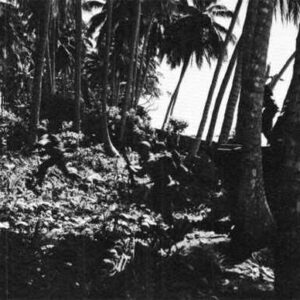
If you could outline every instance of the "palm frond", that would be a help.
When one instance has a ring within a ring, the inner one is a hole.
[[[294,22],[297,26],[300,20],[300,1],[298,0],[277,0],[276,11],[276,13],[280,15],[283,22]]]
[[[218,11],[213,11],[208,13],[212,15],[215,17],[230,18],[232,18],[233,14],[233,12],[232,11],[224,10],[216,10]]]
[[[105,3],[104,1],[96,0],[90,0],[92,1],[87,1],[82,4],[82,8],[87,11],[90,12],[94,9],[98,9],[103,8],[103,7]]]
[[[217,30],[218,31],[225,36],[227,33],[227,28],[226,28],[220,24],[216,22],[214,22],[213,25]],[[236,40],[236,36],[232,33],[230,37],[229,36],[229,41],[233,43],[235,43],[237,39]]]
[[[95,33],[97,29],[102,28],[106,20],[107,15],[103,12],[96,14],[93,16],[91,18],[89,22],[87,33],[90,36]]]

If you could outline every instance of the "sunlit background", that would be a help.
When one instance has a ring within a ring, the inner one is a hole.
[[[210,67],[205,62],[200,70],[193,64],[191,64],[184,77],[178,97],[174,112],[174,117],[183,119],[189,122],[189,126],[184,133],[192,136],[196,134],[212,78],[215,67],[215,61]],[[274,23],[272,27],[271,37],[268,58],[268,63],[271,66],[270,75],[275,75],[282,67],[286,61],[295,50],[295,43],[297,31],[296,27],[291,24],[282,23],[281,19],[278,16],[274,18]],[[172,70],[164,61],[161,66],[160,70],[163,75],[161,79],[161,87],[162,93],[161,97],[154,102],[151,113],[154,127],[159,128],[161,127],[163,120],[169,101],[178,81],[181,69],[180,67]],[[274,96],[277,104],[281,108],[291,78],[293,63],[292,63],[274,90]],[[239,23],[235,26],[234,33],[239,38],[245,16],[248,1],[244,1],[240,12]],[[215,138],[219,135],[221,125],[226,103],[223,101],[218,120]],[[215,91],[215,97],[226,70],[229,59],[224,63],[219,79],[218,85]],[[224,0],[219,2],[226,5],[229,9],[234,10],[236,4],[236,0]],[[230,81],[225,96],[227,100],[231,85]],[[234,48],[232,44],[229,48],[229,58]]]

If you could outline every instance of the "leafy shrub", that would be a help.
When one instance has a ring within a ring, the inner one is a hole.
[[[127,129],[127,145],[133,147],[134,149],[136,145],[140,142],[146,140],[150,140],[152,139],[154,134],[154,130],[151,125],[151,118],[145,110],[144,108],[139,106],[136,110],[132,109],[128,112],[127,125],[126,123]]]
[[[169,122],[167,130],[172,133],[177,134],[179,134],[183,132],[189,125],[187,121],[177,118],[172,117]]]
[[[59,135],[59,136],[64,144],[65,147],[73,149],[77,147],[78,143],[82,141],[84,137],[84,135],[80,132],[81,133],[77,133],[71,130],[73,126],[73,122],[63,122],[62,127],[62,131]]]
[[[27,135],[27,129],[22,119],[11,112],[6,110],[3,110],[0,115],[0,149],[6,149],[15,151],[16,150],[20,150],[22,146],[26,143]]]

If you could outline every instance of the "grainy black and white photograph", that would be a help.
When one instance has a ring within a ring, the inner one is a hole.
[[[0,300],[70,300],[77,299],[90,300],[300,300],[300,0],[0,0]]]

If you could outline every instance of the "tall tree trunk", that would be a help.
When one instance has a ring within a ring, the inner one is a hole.
[[[215,88],[217,84],[218,78],[223,62],[226,52],[227,46],[229,42],[240,11],[241,6],[243,1],[242,0],[238,0],[228,31],[224,42],[223,48],[217,62],[216,68],[213,77],[212,81],[206,101],[201,120],[198,130],[196,138],[194,142],[190,151],[191,156],[195,156],[198,151],[200,146],[203,133],[207,120],[212,100]]]
[[[40,109],[42,90],[42,80],[45,54],[46,50],[49,24],[51,0],[45,0],[41,19],[39,33],[38,38],[36,44],[36,52],[35,67],[33,83],[33,87],[31,107],[30,133],[30,145],[33,145],[35,143],[37,136],[37,128],[39,124],[40,114]]]
[[[233,123],[234,115],[241,89],[242,69],[242,56],[240,52],[238,59],[237,57],[237,61],[235,73],[233,80],[232,85],[227,104],[224,117],[223,122],[221,129],[221,132],[218,143],[223,144],[227,143]]]
[[[139,92],[138,100],[139,100],[142,94],[143,89],[146,83],[148,71],[149,69],[151,58],[150,52],[148,51],[147,50],[146,59],[145,68],[144,68],[142,77],[141,82],[139,87],[139,91],[138,94]]]
[[[255,29],[255,25],[257,21],[257,9],[259,1],[257,0],[252,0],[251,6],[249,2],[246,18],[243,29],[242,36],[243,34],[242,55],[242,86],[245,79],[243,78],[248,78],[251,57],[252,55],[254,39],[253,38]],[[236,127],[236,131],[235,140],[240,143],[241,138],[240,136],[244,126],[240,120],[240,116],[242,119],[243,117],[242,109],[247,107],[240,101],[238,109],[238,117]]]
[[[300,31],[299,29],[297,40],[295,61],[292,80],[293,85],[289,91],[289,97],[284,112],[284,121],[281,139],[283,140],[275,150],[277,156],[282,155],[281,173],[278,176],[280,179],[278,183],[279,187],[278,200],[278,211],[276,215],[278,230],[276,238],[275,253],[275,289],[279,299],[300,299],[300,293],[300,220],[300,129],[300,40]]]
[[[249,2],[246,28],[244,43],[245,47],[251,45],[249,56],[244,63],[239,114],[241,125],[240,141],[243,147],[241,158],[241,165],[238,186],[239,186],[237,202],[233,214],[233,220],[236,226],[235,234],[233,240],[234,250],[242,249],[253,250],[265,245],[270,234],[273,230],[273,218],[267,203],[264,188],[262,169],[261,136],[262,112],[264,93],[266,62],[275,0],[253,0]]]
[[[135,107],[136,99],[136,88],[137,76],[139,65],[138,67],[139,53],[139,44],[137,43],[135,51],[134,68],[133,75],[132,86],[131,103],[131,108],[133,108]],[[139,41],[140,30],[139,31],[138,35],[138,39]]]
[[[172,115],[171,112],[173,112],[174,108],[178,95],[181,84],[187,69],[189,61],[189,59],[185,59],[183,63],[181,72],[179,80],[175,90],[172,96],[168,106],[167,110],[162,127],[162,130],[165,130],[171,116]]]
[[[134,61],[135,55],[135,50],[137,46],[140,25],[141,13],[141,0],[136,0],[137,7],[136,10],[136,18],[134,34],[132,41],[130,63],[128,73],[125,97],[122,109],[122,116],[120,133],[119,140],[121,144],[123,144],[126,130],[127,112],[131,102],[132,91],[133,83]]]
[[[153,17],[152,17],[149,22],[146,33],[144,39],[143,46],[140,59],[140,67],[137,74],[136,87],[136,93],[135,98],[136,96],[135,104],[135,108],[138,104],[141,93],[142,75],[144,69],[144,61],[146,57],[148,44],[151,31],[153,24]],[[145,66],[146,68],[146,63]]]
[[[56,92],[56,59],[57,41],[57,21],[55,18],[52,23],[51,41],[50,46],[51,44],[51,50],[50,48],[52,66],[51,71],[52,69],[52,93],[55,94]]]
[[[237,58],[241,47],[240,48],[241,43],[241,39],[240,39],[237,44],[233,53],[230,61],[225,74],[216,99],[214,108],[207,136],[207,141],[210,145],[212,143],[215,130],[215,128],[218,116],[220,107],[227,87],[231,77]]]
[[[116,97],[115,104],[116,102],[115,106],[118,106],[119,105],[121,85],[120,83],[121,81],[120,74],[116,79]]]
[[[80,112],[81,90],[81,55],[82,41],[81,43],[82,37],[82,13],[81,0],[76,0],[76,17],[75,15],[76,21],[76,30],[75,37],[76,41],[75,68],[75,103],[76,107],[75,112],[75,121],[74,125],[75,131],[79,133],[80,131],[80,120],[81,120],[80,116]]]
[[[112,62],[112,74],[111,78],[112,84],[111,82],[112,89],[112,93],[111,106],[116,106],[118,105],[117,92],[117,77],[116,70],[117,58],[117,54],[115,50],[113,51]]]
[[[101,119],[102,131],[102,135],[104,142],[104,146],[106,153],[110,156],[118,156],[119,154],[115,147],[113,145],[111,141],[108,128],[107,111],[107,97],[109,69],[110,48],[111,44],[112,30],[112,18],[113,4],[113,0],[107,0],[108,8],[107,26],[106,41],[105,51],[104,72],[103,89],[102,100]]]
[[[278,74],[276,74],[268,85],[268,87],[272,90],[273,90],[280,79],[294,59],[296,54],[296,52],[294,52],[288,59]]]
[[[46,62],[48,82],[49,90],[49,94],[52,95],[53,95],[53,85],[52,68],[52,61],[50,55],[50,50],[49,37],[47,38],[46,55]]]

